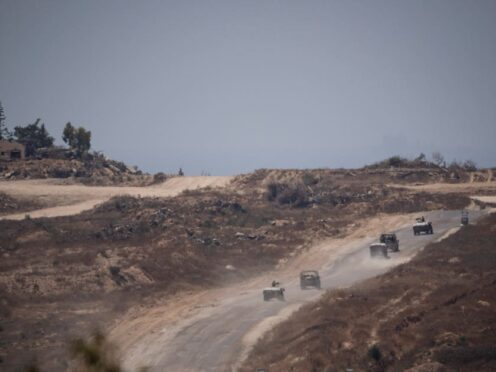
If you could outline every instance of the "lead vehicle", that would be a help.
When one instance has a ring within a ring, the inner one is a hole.
[[[426,221],[423,217],[416,219],[416,222],[413,228],[414,235],[418,235],[422,233],[429,234],[433,234],[433,227],[431,222],[430,221]]]

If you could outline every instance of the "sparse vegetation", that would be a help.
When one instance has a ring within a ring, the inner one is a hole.
[[[3,139],[8,139],[12,138],[12,134],[8,129],[5,123],[6,120],[5,111],[1,102],[0,100],[0,140]]]
[[[375,344],[369,348],[367,354],[367,355],[375,361],[378,362],[381,360],[382,356],[378,345],[376,344]]]
[[[26,145],[26,156],[35,156],[37,149],[44,148],[53,146],[54,139],[48,132],[45,127],[45,123],[41,123],[41,119],[38,118],[33,124],[29,124],[23,127],[21,126],[16,126],[14,129],[14,135],[17,140],[22,143]]]
[[[75,360],[77,364],[77,371],[82,372],[121,372],[122,370],[115,356],[112,352],[112,347],[101,332],[97,331],[96,330],[89,340],[77,339],[72,342],[70,346],[70,351],[71,355]]]
[[[69,121],[64,128],[62,138],[64,142],[68,144],[71,148],[75,150],[79,157],[81,157],[88,152],[91,146],[91,132],[82,127],[77,128],[73,126]]]
[[[433,162],[438,166],[444,166],[445,168],[445,160],[443,155],[439,152],[433,152],[432,155]]]
[[[446,163],[443,155],[438,152],[433,152],[432,156],[432,161],[427,160],[427,157],[422,153],[417,157],[413,159],[410,159],[396,155],[368,166],[367,168],[418,168],[446,168]],[[476,171],[477,169],[475,162],[468,160],[464,162],[458,162],[456,159],[451,162],[447,168],[450,170]]]

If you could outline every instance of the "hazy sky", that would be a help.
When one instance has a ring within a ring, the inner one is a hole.
[[[175,172],[181,165],[187,174],[234,174],[268,167],[356,167],[395,154],[410,156],[423,152],[441,151],[448,160],[470,158],[484,166],[496,164],[496,0],[354,1],[277,1],[273,0],[227,1],[134,1],[0,0],[0,100],[5,108],[8,126],[29,124],[40,116],[59,143],[63,126],[68,121],[92,130],[94,150],[102,150],[109,156],[149,171]]]

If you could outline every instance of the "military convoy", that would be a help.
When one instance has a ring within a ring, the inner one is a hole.
[[[399,252],[399,240],[395,233],[382,233],[379,238],[379,242],[374,243],[369,246],[370,256],[373,258],[390,258],[388,252]],[[320,289],[321,287],[320,274],[315,270],[305,270],[300,273],[300,288],[303,290],[309,287]],[[271,287],[263,288],[263,297],[264,301],[268,301],[272,299],[277,299],[281,301],[285,301],[284,293],[286,289],[279,287],[279,282],[273,281]],[[413,227],[414,236],[422,233],[429,234],[433,234],[433,227],[431,221],[426,221],[423,216],[416,219],[416,222]],[[462,211],[461,223],[464,225],[468,224],[468,212]]]

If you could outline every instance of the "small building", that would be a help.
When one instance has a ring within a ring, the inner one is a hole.
[[[25,158],[25,145],[18,142],[0,139],[0,160],[20,160]]]

